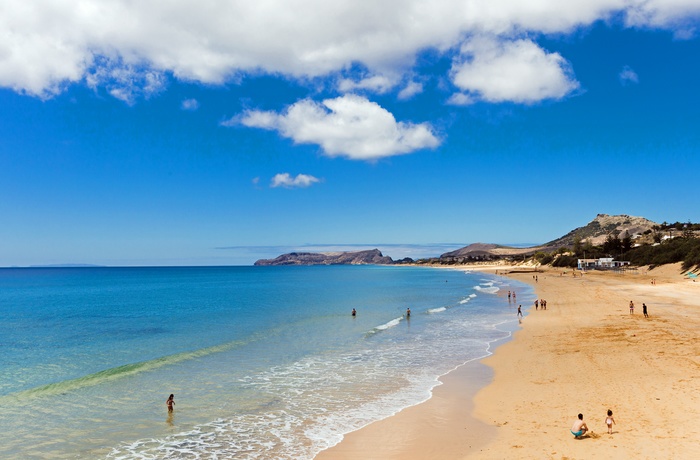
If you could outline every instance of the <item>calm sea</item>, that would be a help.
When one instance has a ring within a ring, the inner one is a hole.
[[[438,377],[461,364],[488,355],[490,344],[509,335],[517,325],[515,304],[508,302],[507,289],[518,292],[518,302],[528,306],[535,297],[530,287],[497,276],[431,268],[363,266],[304,267],[68,268],[0,269],[0,459],[104,458],[115,459],[191,458],[196,459],[310,459],[321,450],[341,441],[343,434],[428,399]],[[164,401],[173,392],[176,410],[169,416]]]

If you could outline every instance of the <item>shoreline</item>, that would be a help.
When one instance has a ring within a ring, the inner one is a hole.
[[[341,442],[318,453],[313,459],[318,460],[345,460],[370,459],[385,460],[442,458],[455,452],[459,452],[460,458],[486,446],[488,442],[496,439],[497,431],[494,427],[477,419],[473,415],[475,394],[493,380],[493,370],[484,364],[481,358],[464,364],[438,378],[441,383],[433,389],[429,399],[421,403],[408,407],[389,417],[372,423],[355,431],[345,434]],[[454,404],[455,400],[466,402],[466,404]],[[507,341],[512,340],[512,335],[502,340]]]
[[[565,458],[700,458],[700,429],[696,428],[700,410],[700,344],[700,283],[693,283],[681,276],[679,264],[634,273],[588,272],[583,276],[571,277],[572,271],[548,268],[534,273],[534,267],[464,266],[450,268],[495,273],[533,286],[536,297],[548,300],[547,311],[535,311],[532,305],[522,305],[527,317],[507,342],[499,345],[491,356],[463,366],[439,378],[444,383],[433,390],[433,396],[425,402],[349,434],[339,444],[316,455],[319,460],[360,458],[408,460],[430,458],[450,459]],[[582,440],[575,440],[568,430],[580,411],[592,432]],[[474,389],[478,366],[490,368],[493,376]],[[603,423],[606,410],[612,409],[617,423],[611,436]],[[649,318],[643,318],[641,302],[649,304]],[[635,314],[630,315],[628,309],[630,298],[636,302]]]
[[[509,335],[489,343],[487,356],[469,361],[438,377],[439,384],[432,389],[430,398],[420,403],[405,408],[390,417],[373,422],[357,430],[345,434],[339,443],[318,453],[313,460],[389,460],[437,458],[441,459],[462,458],[477,452],[495,439],[498,433],[497,428],[473,416],[475,395],[493,381],[493,369],[482,362],[502,346],[512,341],[514,336],[522,327],[514,318],[510,326],[496,327]],[[481,265],[478,270],[472,266],[436,266],[431,268],[464,271],[492,272]],[[507,267],[499,264],[495,269],[502,270]]]

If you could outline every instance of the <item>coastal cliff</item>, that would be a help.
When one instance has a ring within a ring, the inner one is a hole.
[[[273,259],[260,259],[253,264],[256,266],[293,265],[346,265],[393,264],[394,262],[391,257],[385,256],[377,249],[370,250],[351,252],[315,253],[307,253],[295,252],[281,255]]]

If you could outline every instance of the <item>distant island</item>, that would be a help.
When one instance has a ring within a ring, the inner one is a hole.
[[[700,224],[685,223],[659,224],[645,218],[626,215],[616,215],[598,214],[595,219],[584,226],[572,230],[563,236],[542,245],[520,248],[488,243],[473,243],[457,250],[445,253],[438,257],[414,260],[410,258],[394,260],[377,249],[349,252],[326,252],[322,253],[296,252],[281,255],[273,259],[262,259],[255,262],[255,266],[296,265],[397,265],[406,264],[429,265],[452,265],[491,261],[523,262],[564,267],[576,267],[579,258],[615,257],[619,260],[627,260],[636,265],[660,265],[668,263],[683,262],[683,268],[700,267]]]
[[[375,265],[386,265],[395,263],[391,257],[385,256],[377,249],[352,252],[332,252],[322,253],[294,252],[281,255],[274,259],[263,259],[256,261],[254,265],[259,266],[286,265],[366,265],[370,264]]]

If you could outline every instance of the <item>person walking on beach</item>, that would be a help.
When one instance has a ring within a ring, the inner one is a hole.
[[[168,412],[173,412],[175,403],[174,400],[174,394],[171,394],[167,400],[166,401],[166,405],[168,409]]]
[[[521,318],[523,317],[523,315],[521,309],[521,305],[519,305],[517,311],[517,316]]]
[[[645,318],[648,318],[648,314],[647,307],[645,303],[642,304],[643,310],[643,314]]]
[[[578,416],[578,420],[575,421],[570,431],[576,439],[580,439],[588,430],[587,426],[583,420],[583,414],[579,413]]]
[[[613,424],[615,424],[612,411],[608,409],[607,414],[607,416],[605,420],[608,430],[608,434],[613,434],[612,429]]]
[[[633,314],[634,312],[634,305],[633,301],[630,301],[629,307],[630,311],[630,314]]]

